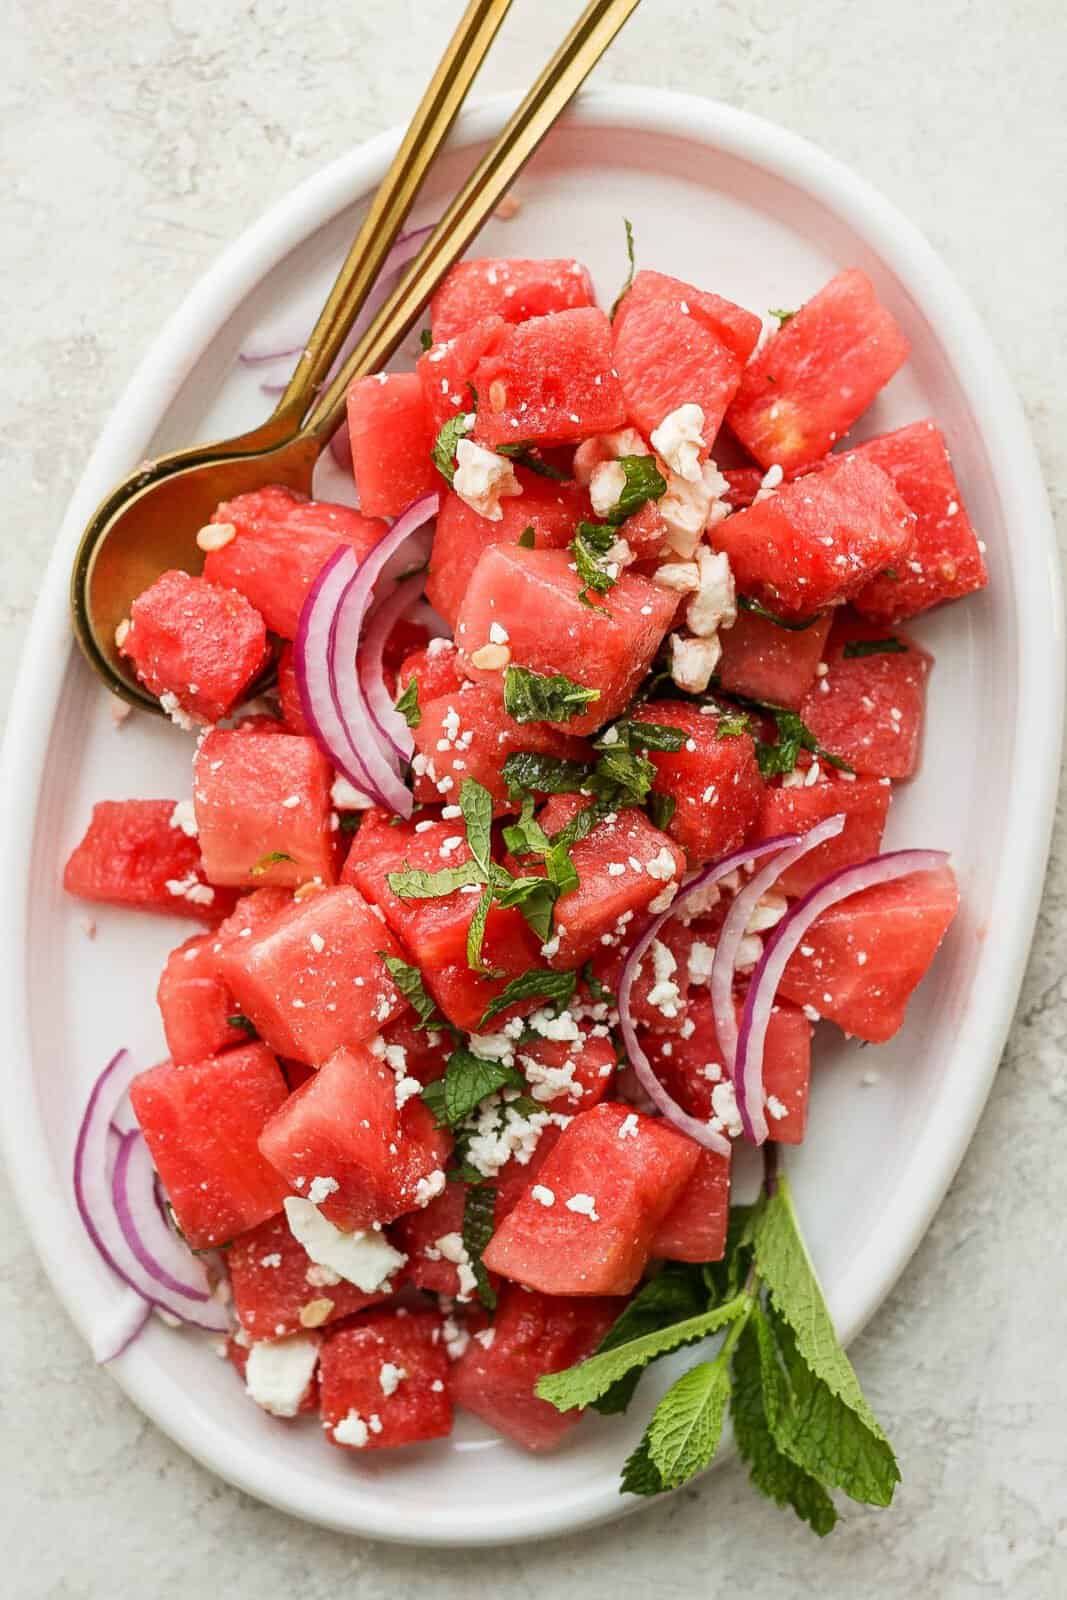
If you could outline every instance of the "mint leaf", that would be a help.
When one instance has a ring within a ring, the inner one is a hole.
[[[791,320],[796,314],[795,310],[776,309],[772,308],[768,310],[768,315],[777,319],[780,328]]]
[[[502,835],[506,848],[516,857],[534,854],[542,855],[549,847],[550,843],[549,839],[534,816],[534,802],[532,796],[528,795],[523,800],[522,811],[518,820],[503,827]]]
[[[247,1016],[242,1013],[229,1014],[226,1019],[228,1026],[242,1031],[251,1038],[257,1038],[257,1031],[255,1026]]]
[[[595,748],[600,749],[635,748],[660,752],[676,753],[684,747],[688,736],[684,730],[671,725],[638,720],[622,719],[595,740]]]
[[[484,787],[475,780],[468,778],[463,781],[459,796],[459,803],[464,820],[468,845],[472,856],[486,879],[492,877],[493,865],[491,858],[493,807],[492,797]]]
[[[782,1381],[770,1329],[761,1308],[755,1307],[750,1324],[743,1330],[734,1353],[732,1373],[731,1418],[739,1451],[748,1466],[751,1481],[758,1490],[781,1507],[788,1505],[822,1537],[836,1525],[837,1515],[833,1502],[821,1483],[779,1450],[772,1432],[782,1405]]]
[[[658,500],[666,493],[668,485],[658,468],[655,455],[627,455],[618,458],[618,465],[623,469],[626,481],[616,506],[610,514],[609,521],[616,525],[625,521],[650,500]]]
[[[600,689],[587,688],[561,673],[545,675],[523,667],[509,665],[506,670],[504,692],[505,711],[517,722],[524,723],[539,721],[566,722],[583,713],[589,704],[600,698]]]
[[[543,459],[538,448],[529,441],[503,443],[496,446],[496,453],[510,458],[534,473],[554,481],[568,481],[568,475]]]
[[[443,1020],[437,1015],[435,1003],[426,990],[419,968],[398,958],[378,951],[379,956],[396,986],[408,1001],[416,1013],[419,1028],[444,1027]]]
[[[434,341],[431,329],[427,327],[422,329],[420,333],[420,345],[423,352],[427,351],[432,348]]]
[[[506,1086],[521,1088],[525,1082],[516,1069],[497,1061],[483,1060],[461,1045],[449,1055],[445,1077],[423,1089],[422,1098],[435,1113],[439,1124],[458,1125],[489,1095]]]
[[[667,831],[677,808],[677,799],[672,795],[668,795],[652,791],[647,798],[647,808],[649,817],[653,824],[662,831]]]
[[[629,265],[628,274],[620,290],[613,303],[609,314],[611,319],[614,319],[620,304],[632,286],[636,264],[633,226],[629,218],[624,218],[627,257]]]
[[[534,1392],[561,1411],[590,1405],[631,1372],[642,1369],[651,1361],[680,1347],[703,1339],[729,1322],[744,1314],[750,1303],[749,1296],[741,1294],[727,1303],[681,1321],[673,1322],[596,1354],[570,1369],[538,1379]]]
[[[396,701],[395,710],[403,716],[409,728],[414,729],[418,728],[422,719],[421,709],[419,703],[419,687],[417,677],[412,677],[408,684]]]
[[[649,1496],[663,1492],[665,1487],[659,1473],[650,1456],[647,1435],[642,1439],[624,1465],[620,1485],[620,1492],[644,1496]]]
[[[477,861],[469,860],[456,866],[432,871],[413,869],[406,865],[401,869],[387,874],[387,880],[391,889],[400,897],[406,899],[426,899],[446,896],[465,886],[484,882],[484,875]]]
[[[588,786],[604,806],[613,809],[644,804],[657,774],[653,763],[646,757],[621,745],[601,751],[592,776],[588,779]]]
[[[773,744],[760,740],[756,742],[756,756],[760,771],[765,780],[771,777],[790,773],[794,770],[801,749],[809,751],[821,761],[840,770],[849,772],[854,771],[847,762],[825,750],[818,742],[811,731],[795,711],[765,705],[764,710],[775,720],[778,740]]]
[[[547,1004],[553,1004],[559,1009],[565,1008],[573,996],[576,985],[576,974],[572,971],[556,971],[548,969],[532,969],[510,982],[502,993],[493,999],[480,1020],[479,1027],[483,1027],[488,1022],[515,1003],[530,998],[539,997]]]
[[[488,970],[483,963],[482,950],[487,921],[494,897],[494,888],[489,884],[479,898],[467,930],[466,955],[468,967],[475,972],[486,974]]]
[[[532,524],[526,527],[519,536],[517,543],[521,548],[531,549],[535,548],[535,530]]]
[[[664,1490],[679,1487],[710,1463],[718,1447],[730,1391],[730,1367],[721,1355],[714,1360],[702,1362],[683,1375],[659,1402],[647,1432],[649,1459],[658,1472]]]
[[[610,525],[583,521],[578,523],[570,548],[574,556],[576,569],[582,585],[578,597],[585,605],[593,605],[588,596],[591,591],[602,594],[609,592],[617,580],[617,572],[610,572],[604,558],[616,541],[616,530]]]
[[[481,1257],[495,1229],[495,1206],[497,1194],[494,1186],[486,1184],[468,1188],[465,1199],[462,1227],[462,1238],[476,1282],[476,1293],[488,1311],[496,1310],[497,1297]]]
[[[599,1355],[677,1322],[685,1321],[707,1309],[707,1294],[700,1269],[680,1263],[667,1263],[657,1277],[646,1282],[629,1303],[601,1341],[594,1354]],[[602,1415],[619,1414],[627,1409],[644,1370],[644,1366],[634,1368],[590,1404]],[[582,969],[586,983],[597,984],[597,980]]]
[[[501,769],[510,797],[514,799],[537,793],[547,794],[580,792],[588,783],[593,769],[588,764],[532,752],[513,752],[506,758]]]
[[[846,643],[842,651],[842,658],[847,659],[861,658],[881,654],[907,653],[909,647],[895,636],[888,636],[881,639],[853,640]]]
[[[286,852],[274,851],[263,856],[250,870],[250,875],[258,877],[266,873],[272,865],[284,862],[294,862],[294,857]]]
[[[451,488],[455,475],[455,457],[459,441],[471,433],[475,425],[476,415],[472,412],[458,414],[446,422],[440,430],[431,451],[431,457],[434,464]]]
[[[737,595],[737,607],[758,616],[787,631],[797,632],[809,630],[821,618],[819,613],[802,620],[788,619],[771,610],[757,600],[743,595]]]

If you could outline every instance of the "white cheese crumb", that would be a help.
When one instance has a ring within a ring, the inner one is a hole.
[[[734,581],[727,556],[702,545],[696,551],[696,561],[699,573],[698,591],[687,607],[686,620],[690,632],[702,639],[712,638],[720,627],[731,628],[736,620],[736,597]]]
[[[477,513],[488,520],[499,521],[503,516],[501,498],[521,495],[522,487],[516,476],[513,463],[509,457],[500,455],[469,439],[459,439],[456,451],[457,465],[453,482],[454,492]]]
[[[284,1200],[284,1207],[290,1230],[312,1261],[331,1270],[366,1293],[377,1292],[406,1261],[406,1256],[394,1249],[383,1234],[374,1230],[345,1232],[335,1227],[310,1200],[291,1195]]]
[[[712,1090],[712,1102],[713,1118],[730,1137],[738,1137],[742,1131],[742,1123],[736,1104],[736,1098],[733,1084],[727,1079],[715,1084]]]
[[[508,632],[504,626],[495,620],[490,624],[489,633],[489,638],[492,643],[499,644],[506,644],[510,641]]]
[[[173,723],[184,731],[192,731],[195,725],[193,720],[183,709],[176,694],[169,690],[163,692],[159,698],[160,706]]]
[[[179,830],[189,837],[195,838],[198,834],[198,829],[193,802],[190,798],[176,803],[169,819],[169,826],[174,829]]]
[[[678,871],[673,854],[667,846],[663,846],[652,859],[645,864],[645,873],[658,881],[665,881],[674,877]]]
[[[592,1195],[585,1193],[577,1193],[565,1202],[566,1209],[577,1214],[586,1216],[592,1221],[599,1221],[599,1216],[595,1208],[595,1200]]]
[[[669,648],[669,661],[671,677],[676,686],[689,693],[704,693],[721,656],[721,645],[716,635],[705,638],[695,638],[676,632],[670,635]]]
[[[366,1446],[369,1435],[368,1425],[360,1416],[357,1410],[353,1408],[333,1427],[333,1437],[339,1443],[361,1449]]]
[[[650,436],[651,444],[670,469],[682,479],[691,482],[699,482],[701,475],[700,455],[704,447],[703,430],[706,417],[702,407],[695,403],[685,403],[668,414]]]
[[[257,1341],[250,1346],[245,1372],[245,1386],[250,1397],[264,1409],[276,1416],[290,1418],[296,1416],[302,1399],[312,1378],[318,1359],[318,1340],[297,1336],[273,1342]]]
[[[634,1113],[629,1113],[618,1128],[617,1136],[620,1140],[629,1137],[637,1138],[639,1129],[638,1116]]]
[[[555,1205],[555,1194],[548,1186],[539,1183],[532,1186],[530,1193],[531,1199],[547,1209]]]
[[[215,892],[211,886],[201,883],[194,872],[181,879],[167,879],[165,885],[169,893],[177,898],[183,898],[193,904],[211,905],[215,900]]]

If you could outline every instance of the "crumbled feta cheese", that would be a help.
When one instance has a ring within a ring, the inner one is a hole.
[[[699,482],[701,474],[700,456],[704,446],[703,430],[705,422],[705,413],[698,403],[685,403],[669,413],[650,435],[650,441],[656,451],[674,473],[685,481]]]
[[[540,1009],[527,1018],[528,1025],[543,1038],[556,1041],[572,1041],[580,1038],[580,1030],[574,1017],[570,1011],[564,1011],[554,1018],[547,1009]]]
[[[453,482],[454,492],[476,512],[488,520],[499,521],[504,517],[500,499],[521,495],[522,487],[516,476],[513,462],[509,457],[500,455],[469,439],[459,439],[456,451],[457,465]]]
[[[665,844],[654,857],[645,864],[645,869],[646,874],[660,881],[665,881],[676,876],[677,870],[675,859],[670,849]]]
[[[537,1203],[546,1208],[552,1207],[555,1203],[555,1194],[551,1189],[542,1184],[534,1184],[530,1191],[530,1197]]]
[[[510,641],[508,632],[504,626],[495,620],[490,624],[489,633],[489,638],[492,643],[501,644],[506,644]]]
[[[353,1408],[333,1427],[333,1437],[338,1443],[361,1449],[366,1446],[369,1435],[368,1425],[360,1416],[357,1410]]]
[[[773,1095],[768,1095],[766,1102],[767,1110],[771,1117],[776,1120],[782,1120],[787,1114],[787,1108],[777,1096]]]
[[[554,1067],[528,1055],[520,1055],[519,1059],[530,1090],[531,1098],[540,1103],[548,1103],[564,1093],[574,1100],[581,1099],[582,1085],[574,1081],[574,1073],[577,1062],[576,1057],[568,1056],[560,1066]]]
[[[309,934],[309,943],[313,951],[317,954],[321,954],[325,948],[325,940],[321,934],[314,931]]]
[[[657,511],[668,528],[668,541],[674,551],[684,558],[693,558],[705,528],[722,518],[719,506],[726,507],[722,498],[729,486],[712,461],[703,464],[698,480],[691,482],[673,472],[668,473],[667,491],[657,502]]]
[[[285,1198],[284,1207],[290,1230],[312,1261],[331,1270],[366,1293],[377,1292],[406,1260],[406,1256],[395,1250],[382,1233],[372,1230],[348,1233],[334,1227],[310,1200],[295,1196]]]
[[[697,548],[696,558],[699,574],[698,590],[687,607],[686,620],[690,632],[700,638],[709,638],[715,635],[720,627],[732,627],[736,619],[736,598],[734,581],[727,556],[723,553],[713,551],[703,544]]]
[[[476,1341],[481,1345],[483,1349],[488,1350],[492,1347],[496,1337],[496,1327],[486,1327],[486,1328],[476,1331],[473,1336]]]
[[[209,885],[201,883],[194,871],[182,879],[167,879],[165,885],[169,893],[176,898],[183,898],[193,904],[211,905],[215,898],[215,890]]]
[[[169,826],[192,838],[197,837],[198,830],[193,801],[186,799],[176,803],[169,819]]]
[[[763,954],[763,945],[759,935],[746,933],[738,945],[735,963],[736,971],[745,971],[755,967]]]
[[[585,1193],[577,1193],[565,1202],[566,1209],[574,1213],[588,1217],[592,1221],[599,1221],[599,1216],[595,1208],[595,1199],[592,1195]]]
[[[689,693],[704,693],[722,654],[721,645],[716,635],[704,638],[691,637],[676,632],[670,635],[670,650],[669,659],[671,676],[676,686]]]
[[[637,1114],[629,1113],[620,1125],[617,1132],[617,1138],[622,1139],[629,1137],[637,1138],[639,1126]]]
[[[315,1263],[310,1263],[305,1271],[305,1281],[310,1287],[321,1288],[335,1286],[342,1281],[339,1275],[331,1269]]]
[[[575,452],[572,465],[573,476],[582,487],[589,487],[596,465],[628,455],[644,455],[648,453],[647,444],[639,432],[631,427],[608,434],[595,436],[582,442]]]
[[[416,1208],[424,1208],[445,1189],[447,1180],[445,1172],[441,1169],[436,1169],[426,1176],[420,1178],[416,1183],[414,1195]]]
[[[289,1418],[296,1416],[302,1399],[313,1376],[318,1359],[318,1340],[296,1336],[274,1341],[256,1341],[250,1347],[245,1370],[245,1386],[250,1397],[263,1408],[275,1416]]]
[[[445,1316],[442,1328],[446,1351],[450,1360],[455,1361],[461,1358],[466,1351],[470,1341],[470,1335],[452,1316]]]
[[[183,709],[176,694],[169,690],[163,692],[159,698],[160,706],[173,723],[184,731],[192,731],[195,725],[193,720]]]
[[[498,1095],[491,1095],[485,1100],[464,1126],[470,1130],[467,1139],[467,1161],[484,1177],[493,1177],[513,1157],[519,1165],[527,1165],[535,1151],[542,1131],[555,1117],[548,1111],[525,1114],[515,1110]]]
[[[389,1397],[395,1393],[401,1381],[408,1376],[406,1369],[391,1362],[387,1361],[382,1363],[379,1372],[379,1385],[384,1396]]]
[[[689,979],[693,984],[706,983],[710,978],[716,952],[714,947],[701,940],[694,940],[688,953],[687,968]]]
[[[617,508],[621,496],[626,486],[626,472],[617,460],[602,462],[594,467],[588,485],[593,511],[600,517],[607,517]]]
[[[786,913],[789,906],[785,896],[774,892],[769,892],[762,897],[754,908],[745,930],[746,934],[759,934],[777,925]]]
[[[694,593],[700,588],[700,568],[695,560],[683,562],[664,562],[659,565],[653,575],[653,582],[659,587],[665,588],[677,593]]]
[[[733,1083],[727,1079],[715,1084],[712,1090],[712,1109],[714,1119],[730,1137],[739,1137],[743,1127],[737,1107]]]
[[[776,489],[781,485],[784,475],[783,470],[780,464],[774,463],[767,471],[761,479],[761,483],[752,503],[757,504],[771,497]]]

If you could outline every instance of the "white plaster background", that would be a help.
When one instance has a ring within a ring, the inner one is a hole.
[[[824,1545],[751,1495],[737,1467],[619,1526],[532,1547],[466,1554],[414,1553],[323,1533],[256,1504],[206,1474],[145,1421],[90,1358],[48,1289],[5,1188],[0,1194],[0,1591],[16,1600],[214,1596],[454,1600],[475,1586],[503,1597],[580,1595],[586,1600],[748,1594],[828,1600],[892,1597],[1059,1599],[1067,1592],[1067,1300],[1061,1167],[1067,1124],[1067,981],[1060,952],[1067,915],[1067,839],[1060,833],[1020,1012],[980,1131],[932,1231],[853,1356],[903,1460],[905,1483],[890,1513],[854,1512]],[[350,0],[331,6],[286,0],[2,0],[3,385],[0,389],[0,705],[6,705],[25,627],[60,514],[101,424],[156,330],[226,242],[296,182],[349,146],[410,114],[460,0]],[[785,123],[854,165],[922,225],[977,302],[1026,405],[1066,538],[1064,360],[1067,353],[1067,18],[1058,0],[720,0],[647,0],[600,70],[600,79],[669,85],[720,98]],[[580,8],[577,0],[518,0],[479,85],[486,91],[522,87]]]

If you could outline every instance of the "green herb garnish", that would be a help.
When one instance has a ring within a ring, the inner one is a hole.
[[[515,1068],[498,1061],[482,1059],[464,1046],[459,1046],[449,1055],[445,1076],[424,1087],[421,1097],[435,1116],[439,1126],[456,1127],[489,1095],[504,1087],[523,1088],[524,1080]]]
[[[422,716],[419,700],[419,689],[417,677],[413,677],[395,702],[395,708],[398,713],[403,716],[409,728],[414,729],[418,728],[421,722]]]
[[[547,1004],[553,1004],[558,1010],[565,1008],[574,994],[578,975],[572,971],[555,971],[547,969],[533,969],[508,983],[504,991],[491,1002],[479,1022],[480,1028],[516,1002],[538,996]]]
[[[236,1013],[227,1016],[226,1020],[229,1027],[241,1030],[250,1038],[257,1038],[257,1031],[255,1026],[249,1018],[242,1013]]]
[[[888,636],[880,639],[853,640],[846,643],[842,651],[842,658],[847,659],[861,658],[882,654],[908,653],[908,646],[895,636]]]
[[[568,481],[568,475],[548,462],[544,460],[537,447],[528,441],[503,443],[496,446],[496,453],[507,457],[536,474],[552,480],[561,482]]]
[[[524,667],[508,665],[505,673],[504,694],[505,711],[517,722],[566,722],[583,713],[590,704],[600,698],[600,690],[583,686],[561,673],[545,675]]]
[[[517,543],[521,547],[527,549],[533,549],[535,546],[535,530],[532,524],[526,527],[519,536]]]
[[[780,328],[790,321],[796,314],[795,310],[776,309],[772,308],[767,313],[777,320]]]
[[[274,851],[263,856],[250,870],[250,875],[257,877],[265,874],[273,865],[285,862],[291,863],[295,860],[289,853]]]
[[[610,316],[613,320],[621,302],[632,286],[636,267],[633,225],[628,218],[624,218],[627,257],[629,266],[628,274],[611,307]]]
[[[445,1026],[443,1019],[437,1014],[435,1003],[426,990],[420,969],[416,966],[405,962],[400,958],[378,951],[379,956],[398,989],[410,1003],[418,1018],[417,1028],[441,1028]]]
[[[468,1188],[465,1199],[462,1227],[462,1239],[476,1282],[476,1292],[484,1307],[491,1312],[496,1309],[497,1297],[482,1261],[482,1255],[495,1229],[496,1188],[488,1183]]]
[[[748,596],[737,595],[737,607],[758,616],[783,629],[795,632],[806,631],[821,619],[819,614],[800,620],[788,619],[771,610],[758,601]]]
[[[576,569],[582,585],[577,598],[592,609],[606,610],[590,600],[590,592],[602,594],[609,592],[617,580],[617,573],[610,573],[605,558],[615,543],[617,535],[614,526],[583,521],[578,523],[570,548],[574,556]]]
[[[434,341],[431,329],[427,327],[422,329],[420,333],[420,345],[423,352],[427,351],[432,348]]]
[[[441,427],[431,451],[432,460],[451,488],[455,475],[455,460],[458,443],[470,434],[475,424],[475,414],[461,412],[450,419]]]
[[[651,791],[647,798],[647,808],[650,819],[662,832],[667,830],[677,808],[677,799],[673,796]]]
[[[807,750],[819,760],[839,770],[851,772],[853,768],[841,758],[827,751],[820,745],[811,731],[796,712],[768,706],[764,708],[774,719],[777,729],[777,742],[769,743],[761,740],[756,742],[756,756],[760,771],[765,780],[776,775],[786,775],[795,769],[800,750]]]

